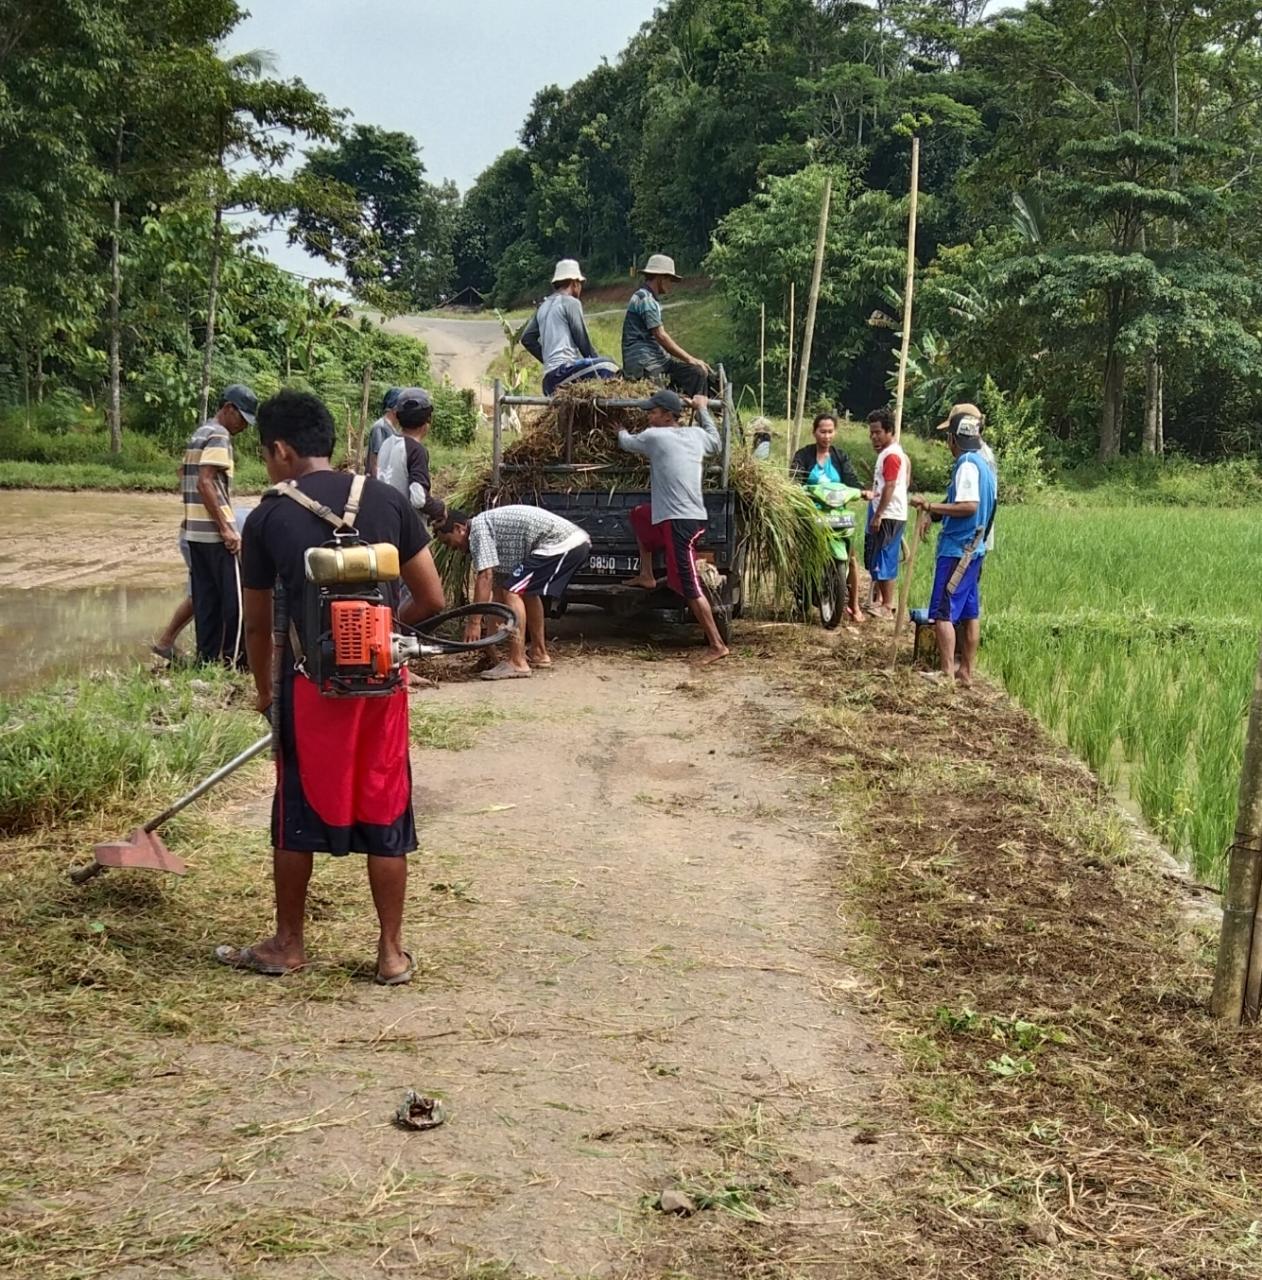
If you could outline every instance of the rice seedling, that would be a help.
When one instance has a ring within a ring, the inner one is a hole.
[[[1063,738],[1110,785],[1123,785],[1155,832],[1207,879],[1221,879],[1224,855],[1234,826],[1243,727],[1262,618],[1262,524],[1249,512],[1127,508],[1058,510],[1024,507],[1001,511],[997,549],[985,568],[982,663],[1028,709]],[[927,597],[933,556],[925,556],[918,565],[915,601]]]

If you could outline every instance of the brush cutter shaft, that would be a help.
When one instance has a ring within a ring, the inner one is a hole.
[[[236,770],[272,745],[272,732],[267,734],[209,776],[196,787],[177,800],[168,808],[145,824],[143,829],[146,833],[154,831]]]

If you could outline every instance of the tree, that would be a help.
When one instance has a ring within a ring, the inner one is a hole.
[[[324,210],[342,207],[338,193],[301,175],[292,180],[276,176],[276,171],[293,154],[295,134],[310,139],[332,139],[338,130],[339,113],[332,111],[322,96],[309,90],[300,80],[283,81],[267,78],[274,61],[267,51],[251,51],[226,58],[210,57],[202,62],[203,75],[194,82],[206,105],[204,138],[212,160],[208,184],[213,220],[199,412],[203,420],[207,416],[214,348],[220,269],[224,252],[223,214],[230,209],[259,211],[275,221],[302,214],[314,199],[324,200]],[[255,166],[241,173],[242,164]]]
[[[884,402],[884,373],[889,351],[889,337],[867,325],[867,316],[882,303],[886,288],[901,281],[905,260],[898,204],[881,193],[863,192],[857,180],[843,169],[834,168],[824,272],[816,321],[815,349],[828,355],[815,363],[817,387],[847,404],[865,408]],[[715,277],[731,310],[747,368],[757,351],[759,306],[766,303],[769,332],[777,338],[767,356],[784,370],[786,357],[788,285],[794,281],[800,299],[811,273],[824,178],[828,170],[816,164],[789,176],[769,178],[749,202],[728,214],[720,224],[704,266]]]
[[[293,238],[329,259],[340,258],[352,284],[360,294],[389,303],[380,291],[397,296],[397,305],[430,306],[447,295],[453,280],[452,250],[458,195],[449,184],[436,187],[426,182],[417,142],[409,134],[359,124],[335,146],[310,150],[303,175],[341,191],[358,204],[358,218],[343,222],[322,210],[309,210],[297,217]]]
[[[1246,365],[1257,360],[1257,343],[1241,323],[1255,294],[1242,263],[1223,249],[1222,229],[1234,219],[1230,190],[1253,171],[1252,159],[1241,154],[1242,126],[1256,125],[1257,70],[1235,61],[1232,75],[1223,75],[1241,40],[1256,39],[1258,19],[1231,5],[1200,9],[1190,0],[1111,0],[1095,6],[1075,0],[1047,0],[1002,20],[975,40],[971,54],[992,83],[1004,114],[994,150],[985,162],[987,183],[1007,183],[1037,197],[1047,216],[1022,252],[1004,264],[1001,282],[1042,319],[1045,333],[1099,369],[1098,457],[1109,461],[1122,449],[1127,372],[1136,359],[1143,360],[1149,406],[1159,393],[1161,352],[1197,352],[1229,331],[1233,348]],[[1180,133],[1173,114],[1180,68],[1192,55],[1211,60],[1218,88],[1213,112],[1225,127],[1217,139]],[[1149,407],[1146,445],[1156,447],[1155,409]]]

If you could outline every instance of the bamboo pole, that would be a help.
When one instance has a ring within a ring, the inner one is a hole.
[[[805,408],[813,338],[826,244],[827,230],[831,196],[832,173],[826,175],[818,228],[813,271],[803,335],[798,374],[798,397],[793,432],[794,451],[797,447]]]
[[[910,183],[910,203],[906,273],[903,309],[900,353],[895,408],[895,441],[901,440],[901,434],[907,369],[912,322],[917,224],[919,157],[919,137],[912,136]]]
[[[1223,917],[1211,1004],[1214,1016],[1232,1025],[1257,1021],[1262,983],[1262,756],[1262,642],[1260,644],[1240,780],[1235,840],[1231,848],[1227,882],[1223,900]]]
[[[759,416],[765,415],[765,356],[766,334],[766,306],[764,301],[760,306],[759,379]]]
[[[792,434],[790,428],[792,417],[792,385],[795,307],[795,282],[790,281],[789,286],[788,315],[788,349],[786,371],[786,408],[785,412],[786,428],[786,458],[792,460]]]
[[[365,366],[363,376],[360,416],[359,436],[356,452],[356,470],[362,470],[366,463],[365,451],[368,423],[368,410],[371,387],[372,365],[370,361]]]

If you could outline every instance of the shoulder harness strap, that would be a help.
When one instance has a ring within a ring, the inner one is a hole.
[[[326,505],[315,500],[298,488],[296,481],[284,481],[268,489],[264,496],[281,496],[289,498],[338,530],[353,528],[361,501],[366,478],[363,474],[356,474],[353,479],[347,503],[343,514],[339,516]]]

